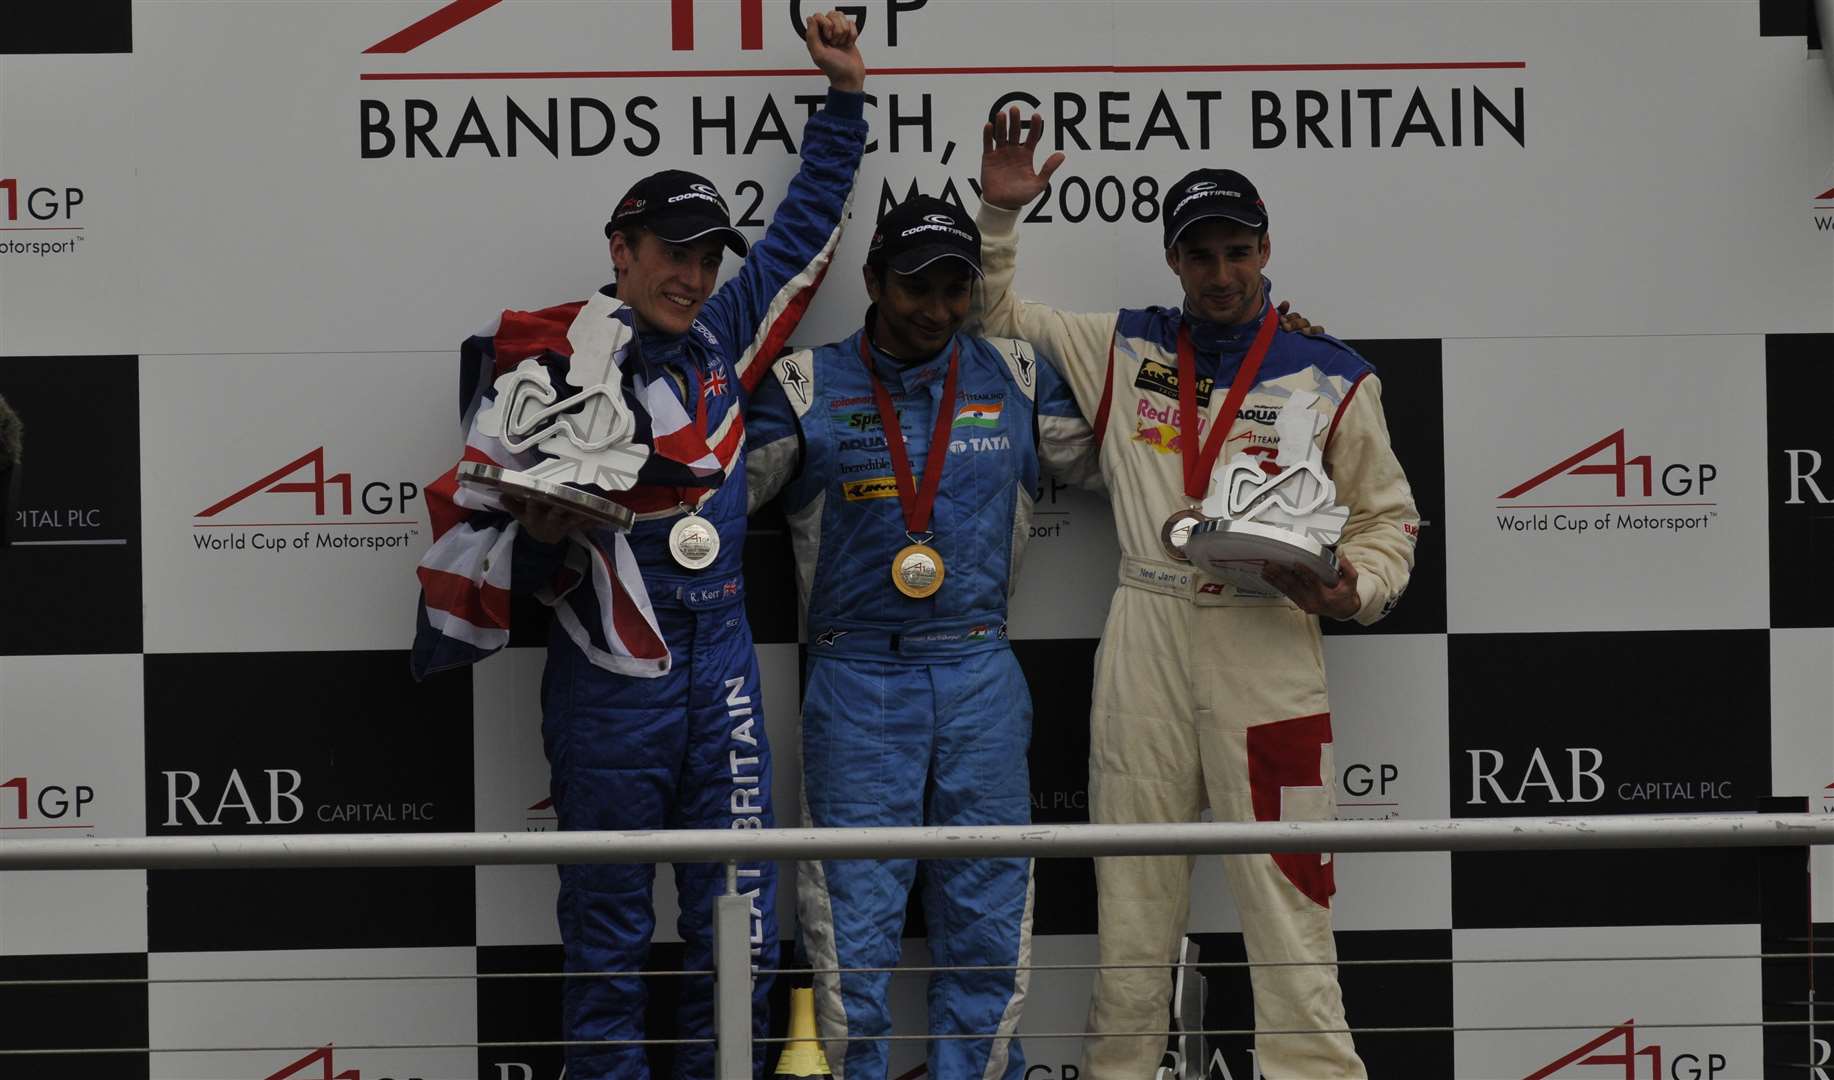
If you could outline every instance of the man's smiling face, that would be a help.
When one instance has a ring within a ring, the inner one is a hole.
[[[634,245],[621,230],[611,237],[611,257],[617,273],[617,297],[635,310],[641,324],[652,330],[677,335],[686,333],[714,288],[721,264],[724,248],[721,238],[711,235],[680,243],[669,242],[645,230],[637,233]]]

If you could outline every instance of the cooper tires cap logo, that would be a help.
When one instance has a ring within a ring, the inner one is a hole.
[[[938,213],[924,215],[922,220],[934,224],[946,226],[954,226],[956,223],[951,217],[945,214]]]

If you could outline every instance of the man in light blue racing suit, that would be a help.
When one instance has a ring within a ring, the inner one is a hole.
[[[656,460],[673,453],[696,469],[693,483],[644,483],[609,496],[636,514],[635,528],[621,536],[566,512],[510,502],[514,524],[502,512],[434,522],[440,539],[421,566],[423,604],[413,663],[417,674],[474,661],[507,643],[508,593],[536,595],[556,612],[542,688],[544,740],[560,829],[770,828],[771,758],[763,720],[759,672],[743,601],[742,550],[746,524],[744,404],[806,309],[837,245],[865,142],[863,65],[848,18],[832,11],[807,20],[808,51],[831,82],[825,103],[804,129],[800,166],[763,239],[748,251],[716,189],[702,176],[671,170],[642,179],[621,199],[605,229],[618,281],[590,300],[532,312],[505,312],[496,328],[467,342],[471,411],[477,411],[492,378],[530,360],[565,372],[585,358],[582,341],[615,340],[626,398],[647,415],[639,436]],[[640,976],[602,977],[641,969],[652,939],[652,865],[614,864],[561,866],[558,914],[567,972],[592,973],[564,981],[563,1033],[570,1042],[644,1039],[645,990]],[[685,968],[711,968],[711,901],[725,888],[722,866],[677,865]],[[740,863],[740,888],[751,895],[754,967],[776,967],[775,863]],[[643,1045],[568,1046],[567,1074],[576,1080],[641,1080],[650,1074]],[[703,1041],[712,1036],[712,979],[701,975],[683,981],[678,1035]],[[712,1045],[704,1041],[679,1047],[674,1068],[680,1080],[714,1076]],[[754,979],[753,1036],[767,1036],[769,976]],[[747,257],[737,274],[715,291],[723,248]],[[464,561],[496,536],[514,557]],[[490,449],[473,443],[466,458],[487,461]],[[754,1071],[762,1072],[766,1046],[755,1047]],[[686,419],[665,431],[664,415]]]
[[[843,341],[781,358],[750,401],[749,488],[754,509],[780,493],[792,533],[810,647],[802,720],[805,815],[814,827],[1024,824],[1031,819],[1027,756],[1032,714],[1026,682],[1007,641],[1006,610],[1038,485],[1041,455],[1059,477],[1078,482],[1094,472],[1088,431],[1067,392],[1025,343],[962,334],[979,270],[979,233],[968,214],[942,200],[917,197],[887,213],[872,243],[865,274],[871,306],[862,330]],[[931,1033],[989,1037],[932,1041],[928,1072],[934,1077],[1021,1077],[1025,1067],[1015,1032],[1027,984],[1033,893],[1029,859],[932,860],[926,864],[923,900],[933,964],[1012,965],[1014,969],[937,973],[929,985]],[[896,966],[915,860],[803,862],[798,903],[805,951],[815,969]],[[884,972],[816,975],[818,1021],[836,1077],[883,1079],[887,1070],[889,1021]]]

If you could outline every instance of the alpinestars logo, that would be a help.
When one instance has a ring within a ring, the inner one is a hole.
[[[1028,388],[1032,386],[1034,381],[1035,359],[1027,348],[1021,343],[1017,341],[1012,341],[1011,346],[1010,358],[1017,371],[1021,385]]]
[[[1621,1080],[1713,1080],[1727,1074],[1728,1060],[1724,1054],[1712,1051],[1704,1056],[1689,1051],[1673,1055],[1667,1072],[1663,1072],[1663,1051],[1661,1045],[1653,1043],[1639,1046],[1634,1020],[1626,1020],[1528,1075],[1523,1080],[1551,1080],[1562,1077],[1603,1077],[1607,1074],[1594,1071],[1582,1073],[1567,1071],[1591,1066],[1622,1067]]]
[[[1631,455],[1625,429],[1620,428],[1498,495],[1498,531],[1509,533],[1689,532],[1705,529],[1718,518],[1717,503],[1706,497],[1720,470],[1713,463],[1656,463],[1650,454]],[[1533,491],[1538,502],[1517,502]],[[1656,486],[1671,500],[1659,499]],[[1591,477],[1610,477],[1607,484]],[[1649,513],[1651,509],[1672,511],[1667,513]]]
[[[200,551],[367,549],[405,548],[420,531],[412,506],[421,493],[416,482],[377,480],[358,484],[349,472],[329,472],[325,447],[320,445],[196,513],[193,527],[195,548]],[[270,529],[315,529],[319,532],[277,533]],[[377,533],[344,531],[370,528],[387,529]]]
[[[795,359],[787,359],[782,362],[780,379],[785,388],[795,393],[798,400],[804,404],[808,403],[808,394],[809,380],[804,374],[801,367]]]

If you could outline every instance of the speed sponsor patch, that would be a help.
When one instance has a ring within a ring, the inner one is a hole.
[[[898,484],[896,478],[891,476],[878,476],[843,482],[842,487],[843,494],[847,501],[861,501],[875,499],[898,497]]]

